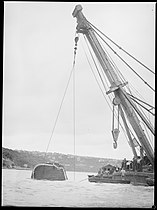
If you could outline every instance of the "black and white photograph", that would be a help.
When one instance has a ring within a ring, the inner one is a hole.
[[[154,188],[155,178],[155,87],[155,40],[156,6],[155,2],[68,2],[46,1],[4,1],[3,30],[3,79],[2,102],[2,170],[1,205],[15,207],[33,207],[112,208],[155,208]]]

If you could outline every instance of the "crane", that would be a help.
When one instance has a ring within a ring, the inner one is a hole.
[[[109,82],[110,86],[110,89],[105,93],[108,94],[113,93],[114,95],[113,104],[114,106],[118,106],[120,114],[124,124],[130,143],[134,155],[137,159],[137,155],[133,141],[129,131],[128,126],[126,122],[125,115],[126,115],[128,120],[138,139],[153,167],[154,163],[154,153],[153,148],[148,139],[140,123],[140,121],[138,115],[139,115],[142,120],[143,120],[147,127],[151,132],[153,134],[155,133],[154,129],[152,125],[145,117],[138,108],[130,96],[125,90],[124,87],[128,84],[121,81],[110,63],[107,55],[96,36],[95,32],[85,17],[82,12],[82,8],[83,9],[81,5],[76,5],[76,6],[72,14],[77,20],[77,28],[76,26],[77,33],[81,33],[84,34],[88,41],[104,72]],[[118,131],[117,130],[113,130],[113,136],[115,139],[115,143],[116,141]]]

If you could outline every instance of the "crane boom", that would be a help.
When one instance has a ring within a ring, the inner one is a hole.
[[[106,93],[108,94],[112,92],[114,93],[116,99],[118,99],[119,103],[119,104],[123,109],[126,115],[129,122],[137,136],[149,159],[152,165],[154,164],[154,154],[153,149],[142,128],[139,120],[136,113],[140,113],[140,117],[144,120],[149,129],[153,132],[155,131],[153,129],[149,122],[147,122],[147,121],[131,99],[131,98],[123,88],[123,86],[127,84],[122,83],[118,77],[118,76],[112,67],[110,63],[107,55],[100,44],[96,36],[94,31],[87,20],[86,19],[82,12],[82,7],[81,5],[77,5],[72,13],[73,17],[76,17],[78,23],[76,29],[77,29],[77,33],[83,33],[87,38],[99,62],[110,84],[110,90]],[[124,116],[121,116],[123,121],[124,120]]]

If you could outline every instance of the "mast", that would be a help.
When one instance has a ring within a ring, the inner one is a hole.
[[[109,61],[108,57],[103,49],[100,44],[96,36],[94,31],[84,16],[82,12],[82,7],[81,5],[77,5],[72,13],[73,17],[76,17],[78,23],[76,29],[77,29],[77,33],[83,33],[87,38],[100,64],[110,84],[111,85],[109,90],[106,94],[114,93],[116,101],[119,101],[119,105],[121,109],[121,116],[125,126],[129,139],[131,138],[128,132],[127,126],[126,128],[126,122],[122,111],[122,107],[126,115],[129,122],[137,136],[149,159],[152,165],[154,164],[154,154],[153,149],[142,128],[139,120],[136,113],[138,113],[147,126],[151,131],[153,134],[154,132],[152,125],[144,118],[144,117],[140,111],[136,106],[127,93],[123,88],[126,84],[121,82],[116,73],[109,62]],[[134,156],[136,154],[134,149],[133,148],[133,144],[131,144],[132,148],[134,152]]]

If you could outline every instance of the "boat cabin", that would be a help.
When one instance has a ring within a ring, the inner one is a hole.
[[[104,166],[99,169],[98,174],[102,174],[106,173],[111,174],[115,171],[116,167],[110,164],[106,164],[108,165]]]
[[[114,166],[110,164],[107,165],[103,167],[105,169],[103,170],[108,170],[109,171],[115,169],[115,166]]]

